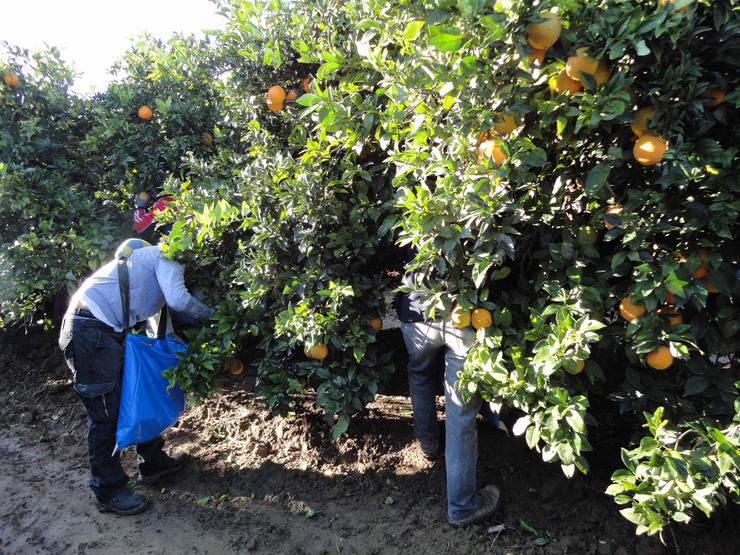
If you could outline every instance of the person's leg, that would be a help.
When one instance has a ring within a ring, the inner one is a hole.
[[[444,335],[447,349],[445,356],[445,412],[446,448],[445,452],[447,480],[448,516],[449,521],[460,521],[476,511],[476,473],[478,453],[478,442],[476,416],[483,401],[476,395],[466,403],[457,387],[457,374],[462,368],[475,337],[475,331],[470,327],[459,329],[450,324],[445,326]]]
[[[184,467],[189,458],[186,454],[179,454],[175,456],[169,456],[163,450],[165,440],[160,436],[158,436],[151,441],[136,446],[139,463],[139,470],[142,482],[151,485],[159,483],[172,476]]]
[[[443,345],[443,340],[439,322],[421,322],[417,323],[402,323],[401,328],[409,359],[407,367],[409,383],[409,389],[413,410],[415,435],[424,453],[429,457],[435,457],[439,449],[439,438],[440,434],[436,411],[436,391],[438,376],[438,361]]]
[[[146,507],[146,499],[130,492],[127,487],[128,477],[121,464],[118,452],[114,454],[116,430],[121,388],[121,373],[123,362],[123,349],[119,335],[97,320],[67,316],[60,338],[60,346],[73,373],[74,388],[87,413],[88,425],[88,456],[91,474],[90,486],[96,497],[99,509],[125,514],[134,514]]]

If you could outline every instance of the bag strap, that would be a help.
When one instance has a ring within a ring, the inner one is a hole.
[[[127,265],[127,261],[124,257],[123,258],[118,259],[118,279],[123,312],[123,329],[125,330],[129,328],[130,303],[130,297],[129,274]]]
[[[160,314],[157,331],[157,339],[161,340],[165,338],[167,329],[167,322],[168,316],[167,305],[165,304]]]

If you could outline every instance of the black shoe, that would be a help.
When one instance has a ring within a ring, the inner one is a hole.
[[[139,465],[139,470],[142,483],[149,485],[156,485],[173,476],[181,470],[186,465],[190,457],[186,454],[179,454],[173,457],[164,455],[153,463],[144,462]]]
[[[448,520],[449,524],[455,527],[461,527],[476,523],[492,515],[499,508],[501,496],[498,487],[492,484],[485,487],[478,492],[476,496],[477,506],[476,510],[469,516],[459,520]]]
[[[149,501],[146,497],[130,491],[128,489],[124,489],[110,497],[102,499],[98,498],[96,501],[96,505],[100,513],[110,512],[119,515],[134,515],[142,512],[148,507]]]

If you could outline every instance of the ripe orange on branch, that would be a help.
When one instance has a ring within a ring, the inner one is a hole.
[[[3,75],[3,80],[6,85],[10,87],[17,87],[21,81],[19,77],[16,73],[8,72]]]
[[[619,305],[619,310],[622,317],[627,321],[631,321],[645,314],[646,310],[645,304],[641,302],[633,303],[631,295],[622,299]]]
[[[565,69],[561,70],[556,79],[554,86],[554,90],[558,93],[563,93],[569,96],[578,92],[582,89],[582,84],[578,81],[570,78],[567,74]]]
[[[145,121],[151,120],[153,116],[153,112],[151,108],[147,105],[143,105],[138,108],[137,114],[139,118]]]
[[[606,214],[614,214],[618,215],[622,213],[623,209],[623,206],[619,204],[613,204],[606,210]],[[607,230],[610,230],[615,226],[607,221],[604,221],[604,225]]]
[[[201,134],[201,136],[200,141],[202,145],[207,146],[209,146],[213,144],[213,137],[210,133],[206,132],[205,132]]]
[[[309,358],[315,360],[324,360],[328,355],[328,348],[326,344],[319,344],[310,348],[306,346],[304,349],[304,354]]]
[[[230,374],[235,376],[239,375],[243,372],[244,368],[242,361],[237,358],[230,358],[226,360],[225,366]]]
[[[550,12],[540,12],[538,16],[546,21],[538,23],[531,23],[526,28],[529,44],[537,49],[546,49],[552,46],[559,39],[561,32],[561,25],[557,15]]]
[[[542,64],[546,53],[546,49],[533,48],[533,51],[527,55],[527,59],[530,64],[537,62],[538,64]]]
[[[662,139],[654,135],[646,134],[642,134],[635,143],[633,150],[634,157],[641,165],[654,165],[658,163],[662,160],[667,148],[667,143]]]
[[[494,116],[496,123],[494,123],[493,130],[502,135],[506,135],[510,133],[516,129],[517,125],[515,120],[513,116],[509,114],[499,112],[495,112]]]
[[[484,308],[475,308],[471,314],[470,319],[472,326],[476,329],[481,329],[490,327],[493,322],[491,312]]]
[[[284,89],[280,85],[276,85],[269,88],[267,94],[268,101],[277,104],[283,104],[286,98],[286,93]]]
[[[702,97],[707,98],[706,103],[707,107],[716,107],[720,105],[724,100],[726,95],[722,89],[717,88],[713,89],[709,89],[702,93]]]
[[[652,368],[658,370],[664,370],[671,366],[674,359],[668,347],[664,346],[661,346],[657,349],[649,353],[646,358],[647,364]]]
[[[565,67],[565,71],[567,76],[574,80],[579,81],[582,79],[581,74],[584,73],[591,75],[595,74],[599,66],[599,61],[591,57],[587,53],[587,48],[581,47],[576,50],[576,55],[568,57]]]
[[[483,164],[488,159],[492,159],[497,166],[500,166],[506,160],[506,155],[500,147],[500,141],[496,139],[487,139],[480,143],[477,152],[477,160],[479,164]]]
[[[469,326],[471,322],[471,313],[469,310],[465,309],[460,306],[456,306],[451,315],[452,322],[455,327],[461,329]]]
[[[382,330],[383,326],[383,321],[380,317],[376,317],[369,320],[369,324],[372,329],[376,332],[378,332]]]

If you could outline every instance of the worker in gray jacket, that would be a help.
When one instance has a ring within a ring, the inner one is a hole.
[[[119,452],[115,452],[117,420],[121,393],[125,331],[142,321],[159,314],[165,305],[195,322],[202,323],[210,318],[213,311],[189,294],[184,283],[184,268],[180,263],[164,258],[159,246],[152,246],[140,239],[129,239],[119,247],[116,258],[125,258],[129,276],[130,306],[128,322],[124,322],[117,260],[110,261],[87,279],[72,297],[62,324],[59,345],[73,374],[74,389],[85,407],[88,419],[88,456],[92,476],[90,482],[99,511],[125,515],[137,514],[148,507],[148,498],[128,490],[129,479],[120,462]],[[171,457],[163,452],[164,440],[159,437],[137,447],[141,480],[147,484],[156,484],[180,470],[187,461],[186,455]]]

